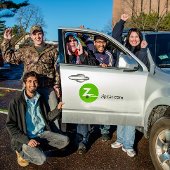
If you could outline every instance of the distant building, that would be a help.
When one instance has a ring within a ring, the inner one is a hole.
[[[146,13],[155,12],[159,13],[160,17],[161,16],[166,13],[170,12],[170,0],[113,0],[113,25],[118,21],[119,21],[121,14],[125,13],[129,15],[129,16],[133,16],[142,12]]]

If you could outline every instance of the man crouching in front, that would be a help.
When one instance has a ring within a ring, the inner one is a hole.
[[[48,113],[47,112],[46,106],[43,99],[37,91],[38,83],[38,75],[32,71],[25,74],[23,78],[23,82],[25,86],[25,88],[22,92],[20,96],[13,99],[10,103],[9,108],[6,125],[9,133],[12,138],[11,144],[13,149],[16,151],[18,164],[23,167],[27,166],[31,163],[38,165],[42,165],[46,161],[46,157],[43,151],[41,146],[45,142],[49,145],[56,148],[61,149],[65,147],[69,144],[69,139],[68,137],[58,133],[51,132],[49,124],[51,120],[52,121],[60,116],[63,104],[61,101],[58,105],[54,110]]]

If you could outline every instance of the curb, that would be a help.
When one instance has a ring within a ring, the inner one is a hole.
[[[22,89],[12,88],[4,87],[0,87],[0,90],[11,90],[22,91]]]
[[[8,113],[8,111],[4,111],[0,110],[0,113],[5,114],[7,115]]]

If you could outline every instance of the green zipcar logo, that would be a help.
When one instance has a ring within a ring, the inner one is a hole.
[[[94,102],[98,97],[99,91],[98,93],[98,88],[93,84],[88,83],[86,84],[85,84],[80,88],[79,93],[80,98],[85,102],[88,103]]]

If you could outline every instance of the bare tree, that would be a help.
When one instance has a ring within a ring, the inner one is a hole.
[[[112,25],[112,19],[110,19],[106,25],[105,25],[103,30],[100,30],[103,32],[109,35],[111,35],[112,31],[112,27],[113,23]]]
[[[17,14],[16,16],[17,24],[20,28],[21,30],[19,31],[23,32],[27,32],[29,28],[33,25],[41,25],[43,28],[45,25],[45,24],[43,16],[41,12],[40,8],[37,7],[33,5],[28,5],[30,6],[24,7],[19,9]]]
[[[12,17],[16,14],[18,9],[24,6],[25,6],[29,5],[28,0],[24,1],[21,3],[15,3],[14,1],[10,0],[0,0],[0,39],[1,39],[3,35],[3,31],[4,31],[6,27],[5,23],[5,21],[6,23],[5,18]]]
[[[3,17],[13,17],[19,8],[21,8],[21,7],[29,5],[28,0],[25,1],[21,3],[16,3],[11,0],[1,0],[0,3],[0,15],[1,19]]]
[[[166,13],[167,9],[167,4],[168,0],[164,2],[166,3],[162,5],[162,8],[160,8],[160,0],[156,0],[158,7],[157,9],[152,9],[152,5],[151,0],[135,0],[137,1],[131,0],[124,0],[124,1],[126,4],[125,8],[131,10],[132,12],[131,18],[127,25],[127,26],[140,27],[141,29],[145,29],[148,28],[148,22],[150,15],[147,14],[151,13],[150,14],[154,13],[158,13],[157,21],[154,24],[156,25],[152,25],[152,27],[155,31],[156,30],[158,29],[160,24]]]

